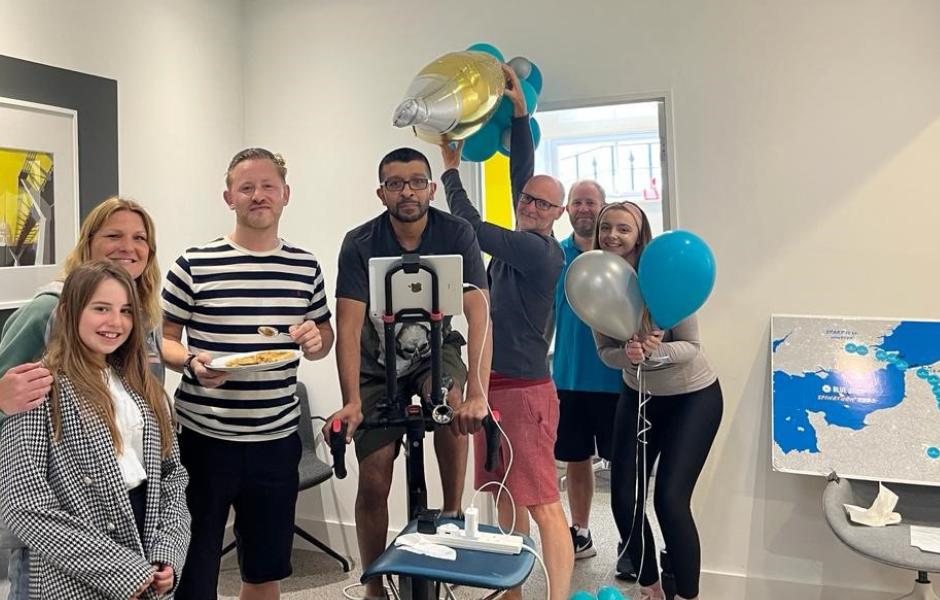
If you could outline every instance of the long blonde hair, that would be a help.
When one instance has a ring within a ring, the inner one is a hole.
[[[153,220],[142,206],[133,200],[120,196],[112,196],[95,207],[84,220],[79,235],[78,242],[70,254],[66,257],[62,278],[66,278],[74,269],[92,259],[92,244],[95,236],[112,215],[120,211],[130,211],[140,216],[146,233],[149,252],[147,263],[142,273],[134,283],[141,302],[141,308],[146,318],[146,325],[149,330],[159,326],[162,318],[162,309],[160,304],[161,274],[157,260],[156,234]]]
[[[139,298],[130,276],[122,266],[109,260],[93,260],[75,267],[66,279],[57,305],[53,330],[44,360],[47,367],[55,376],[52,392],[49,399],[55,440],[60,440],[62,431],[60,398],[61,392],[60,376],[64,374],[71,381],[80,399],[80,406],[102,420],[108,429],[116,450],[119,454],[124,446],[116,422],[114,405],[103,368],[109,366],[121,376],[127,388],[141,396],[147,403],[158,424],[161,437],[161,454],[166,457],[172,448],[173,438],[171,410],[168,397],[160,384],[150,370]],[[133,327],[124,343],[105,358],[105,365],[96,360],[79,336],[79,326],[83,312],[101,283],[109,279],[117,280],[126,289],[132,310]]]
[[[636,204],[630,201],[621,201],[605,205],[598,214],[595,227],[593,249],[600,249],[599,236],[602,218],[610,210],[621,210],[630,214],[638,221],[639,228],[636,249],[633,257],[634,261],[632,265],[637,271],[642,253],[652,240],[651,226],[645,212]],[[650,333],[658,328],[653,322],[648,307],[644,307],[641,324],[643,333]]]

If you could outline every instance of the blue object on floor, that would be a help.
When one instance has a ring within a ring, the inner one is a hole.
[[[440,559],[407,551],[395,546],[394,542],[362,573],[361,582],[365,583],[373,578],[392,575],[423,579],[450,584],[496,590],[510,589],[521,585],[528,577],[535,562],[535,555],[523,550],[519,555],[501,554],[476,550],[456,549],[457,557],[455,561]],[[411,520],[399,535],[417,532],[417,520]],[[487,525],[479,525],[480,531],[498,533],[498,528]],[[454,523],[463,528],[463,520],[441,519],[438,524]],[[534,541],[523,535],[524,545],[534,549]]]

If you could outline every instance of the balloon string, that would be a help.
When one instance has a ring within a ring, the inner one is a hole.
[[[640,563],[636,572],[638,576],[636,586],[640,587],[639,579],[643,571],[643,566],[645,559],[645,538],[644,531],[646,523],[646,510],[649,494],[648,480],[643,492],[642,505],[640,495],[640,482],[645,480],[648,462],[647,449],[647,433],[651,428],[651,424],[646,415],[646,405],[652,398],[646,387],[645,376],[641,363],[637,367],[638,394],[639,398],[635,460],[636,474],[634,490],[634,506],[638,509],[642,508],[640,521],[641,555]],[[621,554],[626,553],[634,533],[633,525],[625,542],[623,551],[618,557],[618,562]]]

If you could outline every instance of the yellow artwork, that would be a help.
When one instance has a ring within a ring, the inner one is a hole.
[[[54,238],[55,234],[53,171],[54,159],[51,153],[0,147],[0,267],[48,265],[56,263]]]

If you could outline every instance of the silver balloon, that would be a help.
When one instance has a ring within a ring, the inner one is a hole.
[[[636,272],[628,262],[618,255],[601,250],[592,250],[579,255],[569,267],[564,282],[566,297],[575,314],[592,329],[618,340],[627,341],[640,331],[644,305]]]
[[[501,134],[501,142],[502,146],[507,152],[511,151],[511,127],[505,127]]]
[[[513,69],[520,80],[524,80],[531,74],[532,63],[526,58],[520,56],[512,59],[507,64]]]

